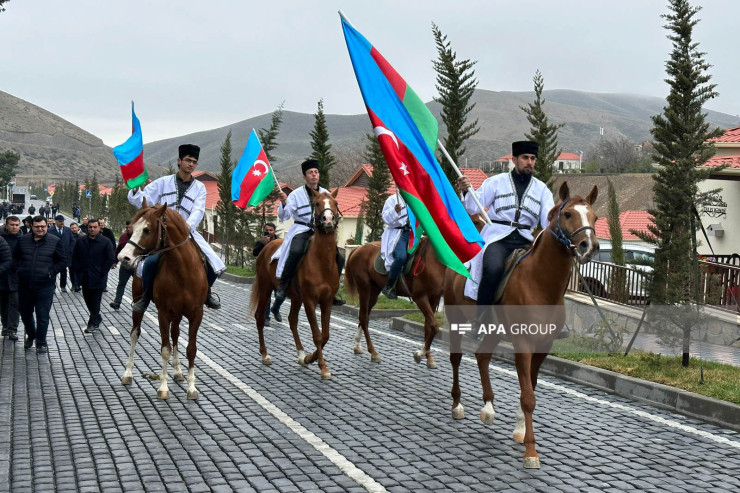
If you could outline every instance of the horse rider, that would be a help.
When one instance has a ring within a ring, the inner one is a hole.
[[[178,172],[173,175],[165,176],[151,182],[142,189],[129,191],[128,200],[135,207],[140,208],[145,197],[148,205],[164,203],[181,214],[190,228],[190,233],[207,260],[205,265],[209,288],[205,306],[214,309],[220,308],[220,302],[215,298],[211,288],[216,279],[226,270],[224,263],[196,229],[205,215],[206,187],[191,175],[198,163],[200,148],[192,144],[179,145]],[[148,256],[144,262],[142,275],[143,289],[142,297],[132,305],[133,311],[144,312],[151,301],[153,293],[153,284],[157,269],[159,254],[155,253]]]
[[[278,218],[282,221],[293,219],[293,223],[287,233],[281,246],[272,257],[273,261],[279,255],[276,275],[280,280],[279,288],[275,293],[275,301],[272,306],[271,311],[276,321],[282,320],[279,310],[286,297],[286,291],[295,276],[299,263],[305,252],[308,240],[314,233],[314,217],[312,209],[312,190],[321,193],[329,193],[329,191],[318,185],[320,177],[318,160],[308,159],[301,164],[305,185],[294,190],[288,195],[280,191],[281,204],[278,208]],[[337,249],[336,259],[340,278],[344,264],[344,258]],[[334,305],[343,305],[345,301],[335,298]]]
[[[493,224],[486,225],[480,233],[485,242],[482,264],[482,274],[478,290],[477,305],[493,305],[495,293],[502,277],[506,257],[518,248],[525,248],[533,241],[532,230],[539,224],[543,229],[549,226],[548,213],[554,206],[553,194],[544,182],[532,176],[538,153],[538,143],[530,141],[518,141],[512,143],[512,149],[514,168],[510,173],[502,173],[487,178],[475,193],[484,208],[488,208],[488,215]],[[464,195],[463,203],[467,211],[471,214],[480,212],[470,194],[466,193],[471,183],[467,177],[462,176],[457,179],[458,188]]]
[[[396,299],[395,285],[408,256],[408,245],[411,231],[406,204],[397,192],[387,198],[383,208],[382,217],[387,227],[384,231],[381,238],[381,256],[384,260],[388,278],[386,286],[382,290],[382,294],[391,300]]]

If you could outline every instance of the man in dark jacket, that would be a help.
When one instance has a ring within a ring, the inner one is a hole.
[[[70,259],[70,265],[69,269],[70,281],[74,292],[81,292],[81,285],[77,274],[77,270]],[[86,235],[81,232],[79,224],[73,222],[70,224],[70,228],[74,241],[72,251],[73,253],[77,241]]]
[[[133,274],[133,270],[122,267],[119,270],[119,278],[116,291],[115,299],[109,304],[113,309],[118,310],[122,301],[122,298],[129,280]],[[117,256],[126,245],[128,242],[132,233],[133,228],[130,221],[126,221],[126,230],[120,237],[114,255],[116,259],[115,261],[117,264]]]
[[[20,316],[19,314],[18,297],[18,281],[17,274],[14,269],[10,269],[0,276],[0,312],[2,320],[2,336],[8,336],[9,340],[17,341],[17,331]],[[20,236],[20,219],[16,216],[8,216],[5,221],[5,229],[0,235],[5,241],[9,247],[9,252],[13,251]]]
[[[85,333],[92,333],[98,328],[103,319],[100,313],[100,307],[103,291],[106,286],[108,272],[115,261],[113,246],[109,240],[100,235],[100,225],[98,220],[92,219],[88,222],[88,232],[87,236],[79,239],[75,248],[73,265],[78,269],[77,274],[82,286],[83,297],[90,313]]]
[[[60,214],[55,216],[55,226],[50,227],[49,233],[58,236],[60,239],[65,256],[68,260],[68,265],[60,272],[59,285],[62,292],[66,292],[67,278],[67,267],[71,267],[71,262],[72,252],[75,242],[73,235],[70,228],[64,225],[64,216]]]
[[[49,315],[54,295],[56,274],[66,267],[67,261],[60,240],[57,236],[47,234],[47,224],[43,216],[35,216],[32,221],[33,233],[20,236],[13,252],[13,257],[18,273],[18,290],[20,315],[25,327],[26,336],[25,348],[30,349],[36,340],[37,353],[42,354],[47,352],[46,337],[49,321]]]
[[[23,224],[21,227],[21,231],[20,231],[22,235],[28,234],[32,232],[32,221],[33,217],[31,216],[27,216],[27,217],[23,219]]]

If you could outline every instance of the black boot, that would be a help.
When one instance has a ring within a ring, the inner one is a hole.
[[[270,310],[274,318],[278,322],[282,322],[282,317],[280,314],[279,310],[286,297],[286,286],[281,281],[280,287],[275,291],[275,301],[272,306]]]
[[[152,295],[150,289],[144,289],[140,298],[136,302],[132,304],[132,308],[134,312],[144,313],[152,300]]]
[[[382,294],[388,298],[389,300],[393,300],[397,299],[397,295],[392,285],[387,285],[382,289],[381,294]]]
[[[209,287],[208,292],[207,298],[205,304],[208,308],[215,309],[219,309],[221,306],[220,301],[219,301],[217,296],[213,294],[211,287]]]
[[[13,341],[17,341],[18,340],[17,331],[12,329],[11,329],[9,330],[8,331],[8,336],[9,340]]]

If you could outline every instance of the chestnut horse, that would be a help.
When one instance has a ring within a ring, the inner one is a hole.
[[[149,254],[160,252],[160,267],[153,284],[153,300],[157,308],[161,342],[162,371],[159,377],[161,383],[157,393],[159,398],[165,399],[169,398],[168,381],[168,362],[171,354],[175,382],[184,381],[178,354],[179,325],[184,315],[189,320],[187,353],[188,360],[187,399],[198,399],[199,393],[195,386],[195,359],[197,351],[196,338],[203,315],[203,305],[207,297],[208,285],[199,250],[190,235],[189,227],[180,214],[164,205],[147,207],[145,199],[142,208],[131,220],[133,231],[129,240],[118,256],[123,268],[129,268]],[[132,312],[133,324],[131,331],[131,348],[122,379],[123,384],[130,385],[132,381],[132,370],[136,344],[140,336],[143,313]],[[134,276],[132,290],[133,298],[138,300],[142,291],[142,282],[138,276]]]
[[[592,208],[598,193],[596,185],[585,199],[579,196],[570,197],[567,183],[563,182],[559,191],[560,202],[548,213],[549,225],[536,239],[528,256],[523,259],[512,273],[499,304],[507,306],[537,305],[542,306],[562,306],[567,285],[570,276],[574,256],[581,263],[587,263],[599,249],[594,228],[597,217]],[[510,334],[503,336],[492,334],[486,335],[484,339],[485,348],[475,352],[482,385],[484,406],[481,410],[480,417],[485,424],[492,424],[495,416],[493,405],[494,394],[490,384],[489,365],[493,350],[501,339],[511,341],[515,352],[515,363],[520,385],[520,408],[517,413],[513,439],[525,445],[524,468],[539,468],[539,457],[535,449],[535,439],[532,422],[532,416],[535,406],[535,390],[539,369],[563,325],[558,325],[556,330],[546,335]],[[463,297],[465,278],[448,269],[444,296],[446,308],[456,305],[472,305],[476,302]],[[452,405],[453,418],[461,420],[464,416],[458,374],[463,351],[450,350],[450,360],[453,368]]]
[[[288,320],[295,342],[299,364],[307,365],[317,360],[322,379],[331,379],[331,374],[323,357],[323,348],[329,340],[330,317],[334,298],[339,288],[339,274],[336,259],[337,250],[336,235],[337,228],[341,215],[335,200],[338,190],[330,194],[313,192],[312,202],[313,220],[316,229],[297,271],[295,281],[288,286],[287,293],[291,301],[291,305]],[[250,312],[255,316],[259,338],[260,351],[263,364],[269,365],[273,362],[267,351],[263,335],[265,314],[270,301],[272,292],[279,287],[279,280],[276,276],[277,262],[270,261],[273,254],[282,243],[282,238],[269,242],[257,257],[255,281],[251,295]],[[311,329],[316,350],[306,357],[298,332],[298,314],[302,303]],[[318,326],[316,316],[316,306],[321,308],[321,331]]]
[[[408,274],[400,276],[396,286],[397,295],[411,297],[425,317],[424,332],[424,349],[414,352],[414,358],[418,364],[424,356],[428,368],[437,368],[430,349],[435,336],[439,330],[439,324],[434,315],[438,307],[443,292],[446,267],[439,262],[427,237],[423,237],[412,256],[411,262],[412,268]],[[380,357],[373,346],[368,329],[368,324],[370,312],[375,304],[382,289],[387,284],[387,275],[380,274],[374,268],[374,262],[380,250],[380,242],[372,242],[359,247],[352,251],[348,257],[345,272],[345,286],[349,294],[359,297],[359,321],[354,350],[355,354],[361,354],[360,340],[363,332],[372,362],[380,362]]]

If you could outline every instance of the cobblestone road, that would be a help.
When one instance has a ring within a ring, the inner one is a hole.
[[[156,398],[157,383],[140,375],[160,372],[159,337],[153,310],[144,320],[145,333],[137,346],[133,386],[125,387],[120,382],[129,348],[129,312],[108,309],[117,275],[114,271],[104,298],[104,322],[98,334],[86,335],[82,332],[87,317],[81,293],[56,293],[47,355],[37,356],[35,350],[24,352],[22,343],[3,342],[0,363],[0,488],[4,491],[324,491],[660,491],[740,491],[740,434],[550,377],[540,377],[535,423],[542,469],[534,472],[522,468],[523,447],[511,439],[518,399],[518,385],[512,366],[494,365],[497,416],[495,426],[484,426],[477,417],[481,404],[477,367],[469,359],[461,368],[461,383],[467,418],[456,422],[450,417],[451,370],[446,354],[437,352],[438,370],[413,363],[412,354],[421,341],[388,330],[388,320],[371,321],[375,345],[384,360],[379,364],[370,364],[369,355],[353,355],[352,344],[356,323],[348,314],[333,317],[331,338],[324,352],[334,378],[321,382],[317,366],[299,367],[288,325],[274,323],[265,335],[274,364],[268,367],[260,363],[255,325],[245,316],[249,288],[220,281],[216,285],[224,306],[220,311],[207,311],[200,333],[196,376],[200,400],[186,401],[186,384],[170,382],[170,400]],[[307,350],[314,349],[304,317],[300,330]]]

